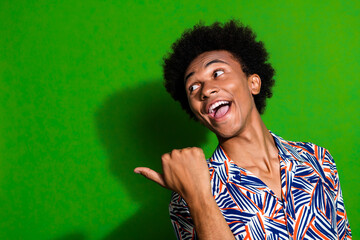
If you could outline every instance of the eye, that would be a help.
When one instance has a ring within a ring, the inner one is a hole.
[[[222,70],[216,70],[215,72],[214,70],[213,76],[216,78],[223,74],[225,72]]]
[[[194,84],[190,86],[189,89],[190,93],[197,89],[198,87],[199,89],[199,85],[198,84]]]

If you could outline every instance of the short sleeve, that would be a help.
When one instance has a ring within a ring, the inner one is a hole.
[[[326,150],[325,155],[325,161],[329,163],[330,165],[331,174],[334,182],[335,197],[336,215],[337,224],[338,238],[341,239],[350,239],[352,238],[351,231],[345,208],[338,174],[335,162],[328,150]]]
[[[169,205],[169,209],[170,217],[176,236],[178,240],[184,240],[197,239],[194,226],[193,221],[191,217],[190,212],[185,201],[178,193],[174,192],[173,191],[171,201]]]

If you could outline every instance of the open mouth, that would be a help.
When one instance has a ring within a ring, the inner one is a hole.
[[[218,119],[226,115],[230,108],[231,102],[222,100],[220,101],[218,101],[210,105],[208,112],[209,115],[215,119]]]

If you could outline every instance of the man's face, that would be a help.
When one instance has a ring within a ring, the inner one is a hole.
[[[203,53],[196,57],[189,65],[185,73],[185,86],[190,108],[202,124],[212,131],[221,139],[227,139],[238,135],[251,120],[252,113],[257,112],[252,95],[260,92],[261,81],[259,76],[255,74],[248,76],[243,72],[240,63],[227,51],[222,50],[220,51],[211,51]]]

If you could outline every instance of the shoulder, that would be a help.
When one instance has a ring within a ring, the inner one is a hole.
[[[185,205],[187,205],[184,199],[176,192],[172,192],[170,204],[181,205],[187,206]]]
[[[173,224],[181,222],[181,229],[182,228],[191,228],[192,224],[192,221],[189,209],[186,202],[185,201],[178,193],[174,192],[172,192],[171,200],[169,206],[169,210],[170,218],[173,223]],[[176,226],[179,227],[180,227],[180,226]]]
[[[190,212],[185,201],[178,193],[174,192],[173,192],[169,206],[169,210],[171,222],[173,226],[177,239],[196,239],[196,235],[193,220],[192,220]]]
[[[272,133],[277,144],[280,149],[286,149],[286,154],[289,155],[289,154],[296,159],[303,162],[307,162],[313,165],[321,164],[323,166],[332,165],[336,165],[331,155],[327,149],[311,142],[292,141],[286,140]]]
[[[314,171],[318,175],[326,182],[336,183],[337,174],[336,165],[329,151],[325,148],[310,142],[293,141],[285,140],[273,133],[272,134],[279,150],[279,154],[287,159],[291,159],[296,160],[296,164],[301,163],[301,165],[308,166],[309,168],[304,170],[312,172]]]
[[[307,162],[312,165],[316,165],[320,164],[323,168],[328,168],[333,169],[335,166],[335,162],[329,151],[325,148],[315,144],[311,142],[299,142],[287,141],[290,146],[298,153],[301,158],[300,160],[306,162]]]
[[[310,142],[302,142],[286,141],[293,150],[297,155],[298,160],[302,161],[303,164],[309,167],[316,173],[321,177],[324,183],[333,189],[337,186],[338,178],[337,171],[335,162],[329,151],[325,148]]]

